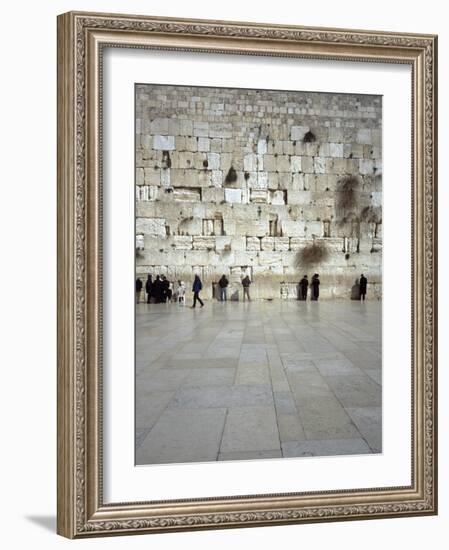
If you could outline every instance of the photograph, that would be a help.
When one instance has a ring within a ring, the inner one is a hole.
[[[382,454],[382,95],[291,90],[233,88],[135,83],[135,465]]]

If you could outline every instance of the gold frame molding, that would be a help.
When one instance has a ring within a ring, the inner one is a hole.
[[[275,25],[108,14],[72,12],[58,16],[58,509],[57,532],[69,538],[140,533],[256,526],[295,523],[437,514],[437,300],[437,231],[436,152],[437,140],[437,36],[429,35]],[[411,452],[412,484],[405,487],[281,494],[133,503],[104,504],[102,494],[102,400],[101,211],[101,130],[102,48],[108,46],[241,54],[408,64],[412,70],[412,209],[413,225],[411,274],[413,286],[412,325],[412,447]]]

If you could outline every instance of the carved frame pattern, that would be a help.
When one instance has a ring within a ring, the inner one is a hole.
[[[432,514],[437,513],[436,364],[436,134],[436,66],[437,40],[436,36],[328,29],[317,29],[230,22],[181,20],[147,17],[69,12],[58,17],[58,430],[58,533],[71,538],[144,532],[232,527]],[[105,505],[102,500],[101,383],[101,245],[101,52],[104,45],[116,47],[156,48],[261,55],[341,59],[365,62],[408,63],[412,66],[413,112],[413,213],[414,225],[412,272],[416,297],[411,312],[414,323],[413,346],[412,430],[413,434],[412,464],[413,480],[411,487],[382,488],[279,495],[264,495]]]

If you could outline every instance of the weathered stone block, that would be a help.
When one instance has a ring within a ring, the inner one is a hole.
[[[265,139],[259,139],[257,143],[257,153],[260,155],[262,155],[266,153],[267,151],[267,140]]]
[[[280,252],[275,252],[261,251],[258,256],[258,261],[259,265],[264,266],[268,266],[281,265],[282,260],[282,256]]]
[[[226,188],[224,189],[225,195],[225,201],[229,203],[241,203],[242,199],[242,193],[241,189],[234,189]]]
[[[368,144],[372,143],[372,138],[371,129],[366,128],[362,128],[357,131],[357,137],[356,139],[358,144]]]
[[[213,170],[218,170],[220,167],[220,154],[216,153],[208,153],[207,155],[208,169]]]
[[[283,190],[277,190],[275,191],[270,192],[270,197],[269,195],[270,200],[269,202],[274,205],[284,205],[285,203],[285,198],[286,196]]]
[[[290,158],[286,155],[278,155],[276,158],[276,170],[279,172],[291,172]]]
[[[364,175],[373,174],[374,170],[374,161],[371,159],[360,159],[359,164],[359,172]]]
[[[250,198],[251,202],[256,203],[267,203],[268,197],[268,191],[265,189],[251,189],[251,193]]]
[[[321,221],[310,221],[305,224],[307,236],[311,237],[310,236],[314,235],[318,237],[322,237],[323,235],[323,222]]]
[[[244,162],[243,166],[245,171],[250,172],[257,171],[258,167],[258,159],[257,155],[253,153],[249,153],[244,156]]]
[[[292,155],[294,156],[291,156],[291,171],[294,172],[300,172],[301,170],[301,157],[296,155]]]
[[[153,149],[158,150],[165,150],[169,151],[171,150],[175,150],[175,136],[169,135],[171,136],[159,135],[153,135]]]
[[[309,191],[297,190],[288,191],[288,203],[294,205],[308,205],[311,201],[311,192]]]
[[[173,237],[173,245],[174,249],[179,250],[188,250],[192,249],[192,245],[193,241],[191,236],[182,236],[176,235],[174,236]]]
[[[232,138],[233,133],[232,130],[232,123],[224,123],[214,122],[210,123],[209,134],[210,137],[219,138]]]
[[[290,136],[292,141],[302,141],[304,137],[304,136],[310,129],[309,127],[305,126],[292,126]]]
[[[166,235],[165,222],[166,220],[162,218],[136,218],[136,233],[141,234],[154,236],[165,237]]]
[[[221,203],[224,199],[224,189],[217,187],[209,187],[207,188],[203,188],[202,193],[202,201],[205,202]]]
[[[344,147],[342,143],[330,143],[329,146],[329,156],[336,158],[334,157],[336,157],[340,158],[344,156]]]
[[[197,150],[200,152],[209,152],[210,150],[210,139],[205,137],[199,137],[197,141]]]
[[[193,135],[199,137],[209,137],[209,124],[208,122],[198,121],[194,121],[193,131]]]
[[[196,250],[205,250],[203,249],[210,250],[215,249],[215,237],[213,236],[194,236],[193,239],[193,249]]]
[[[274,237],[268,236],[267,237],[263,237],[261,240],[261,250],[266,251],[273,251],[274,249]]]
[[[156,118],[150,122],[150,126],[149,129],[151,134],[156,134],[161,135],[168,134],[168,119],[166,118]]]
[[[324,174],[326,171],[326,159],[323,157],[315,157],[314,160],[314,172],[317,173]]]
[[[275,237],[275,243],[274,241],[276,251],[284,251],[289,250],[289,237],[285,236],[287,237]]]
[[[291,220],[281,220],[280,225],[281,223],[281,230],[283,236],[294,237],[305,237],[305,223],[303,220],[299,221]]]
[[[192,136],[193,134],[193,124],[192,120],[188,120],[182,119],[179,122],[179,134],[182,136]]]
[[[246,240],[246,250],[249,251],[259,251],[260,249],[260,239],[257,237],[247,237]]]

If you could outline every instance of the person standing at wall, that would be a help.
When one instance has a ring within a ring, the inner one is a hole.
[[[251,284],[251,281],[248,275],[247,274],[243,280],[242,279],[243,293],[243,301],[245,301],[245,297],[249,300],[247,301],[251,301],[251,300],[249,292],[249,288]]]
[[[178,280],[176,291],[176,298],[179,305],[185,305],[185,296],[186,290],[184,282],[180,280]]]
[[[155,281],[154,281],[152,290],[155,303],[161,303],[163,300],[163,295],[162,282],[159,275],[157,275]]]
[[[301,300],[305,301],[307,298],[308,287],[309,283],[307,275],[304,275],[299,284],[299,295],[298,299]]]
[[[201,308],[205,305],[199,296],[199,292],[202,290],[202,283],[200,278],[197,274],[195,276],[192,288],[192,292],[194,293],[193,302],[192,308],[195,308],[197,300],[199,301]]]
[[[143,287],[143,284],[141,279],[139,278],[137,278],[136,283],[136,303],[140,303],[141,292]]]
[[[317,301],[319,296],[319,289],[320,283],[319,276],[318,274],[314,274],[312,278],[311,285],[311,300]]]
[[[227,301],[227,288],[229,284],[229,282],[225,275],[223,274],[218,283],[220,290],[220,301]]]
[[[166,303],[169,299],[170,289],[170,283],[166,277],[164,276],[161,277],[162,281],[161,285],[162,291],[162,302]]]
[[[360,296],[359,300],[365,301],[366,294],[367,290],[367,278],[363,275],[365,274],[361,274],[360,281],[359,280]]]
[[[147,302],[149,305],[152,296],[153,284],[152,279],[152,275],[150,274],[148,274],[146,283],[145,284],[145,289],[147,296]]]

